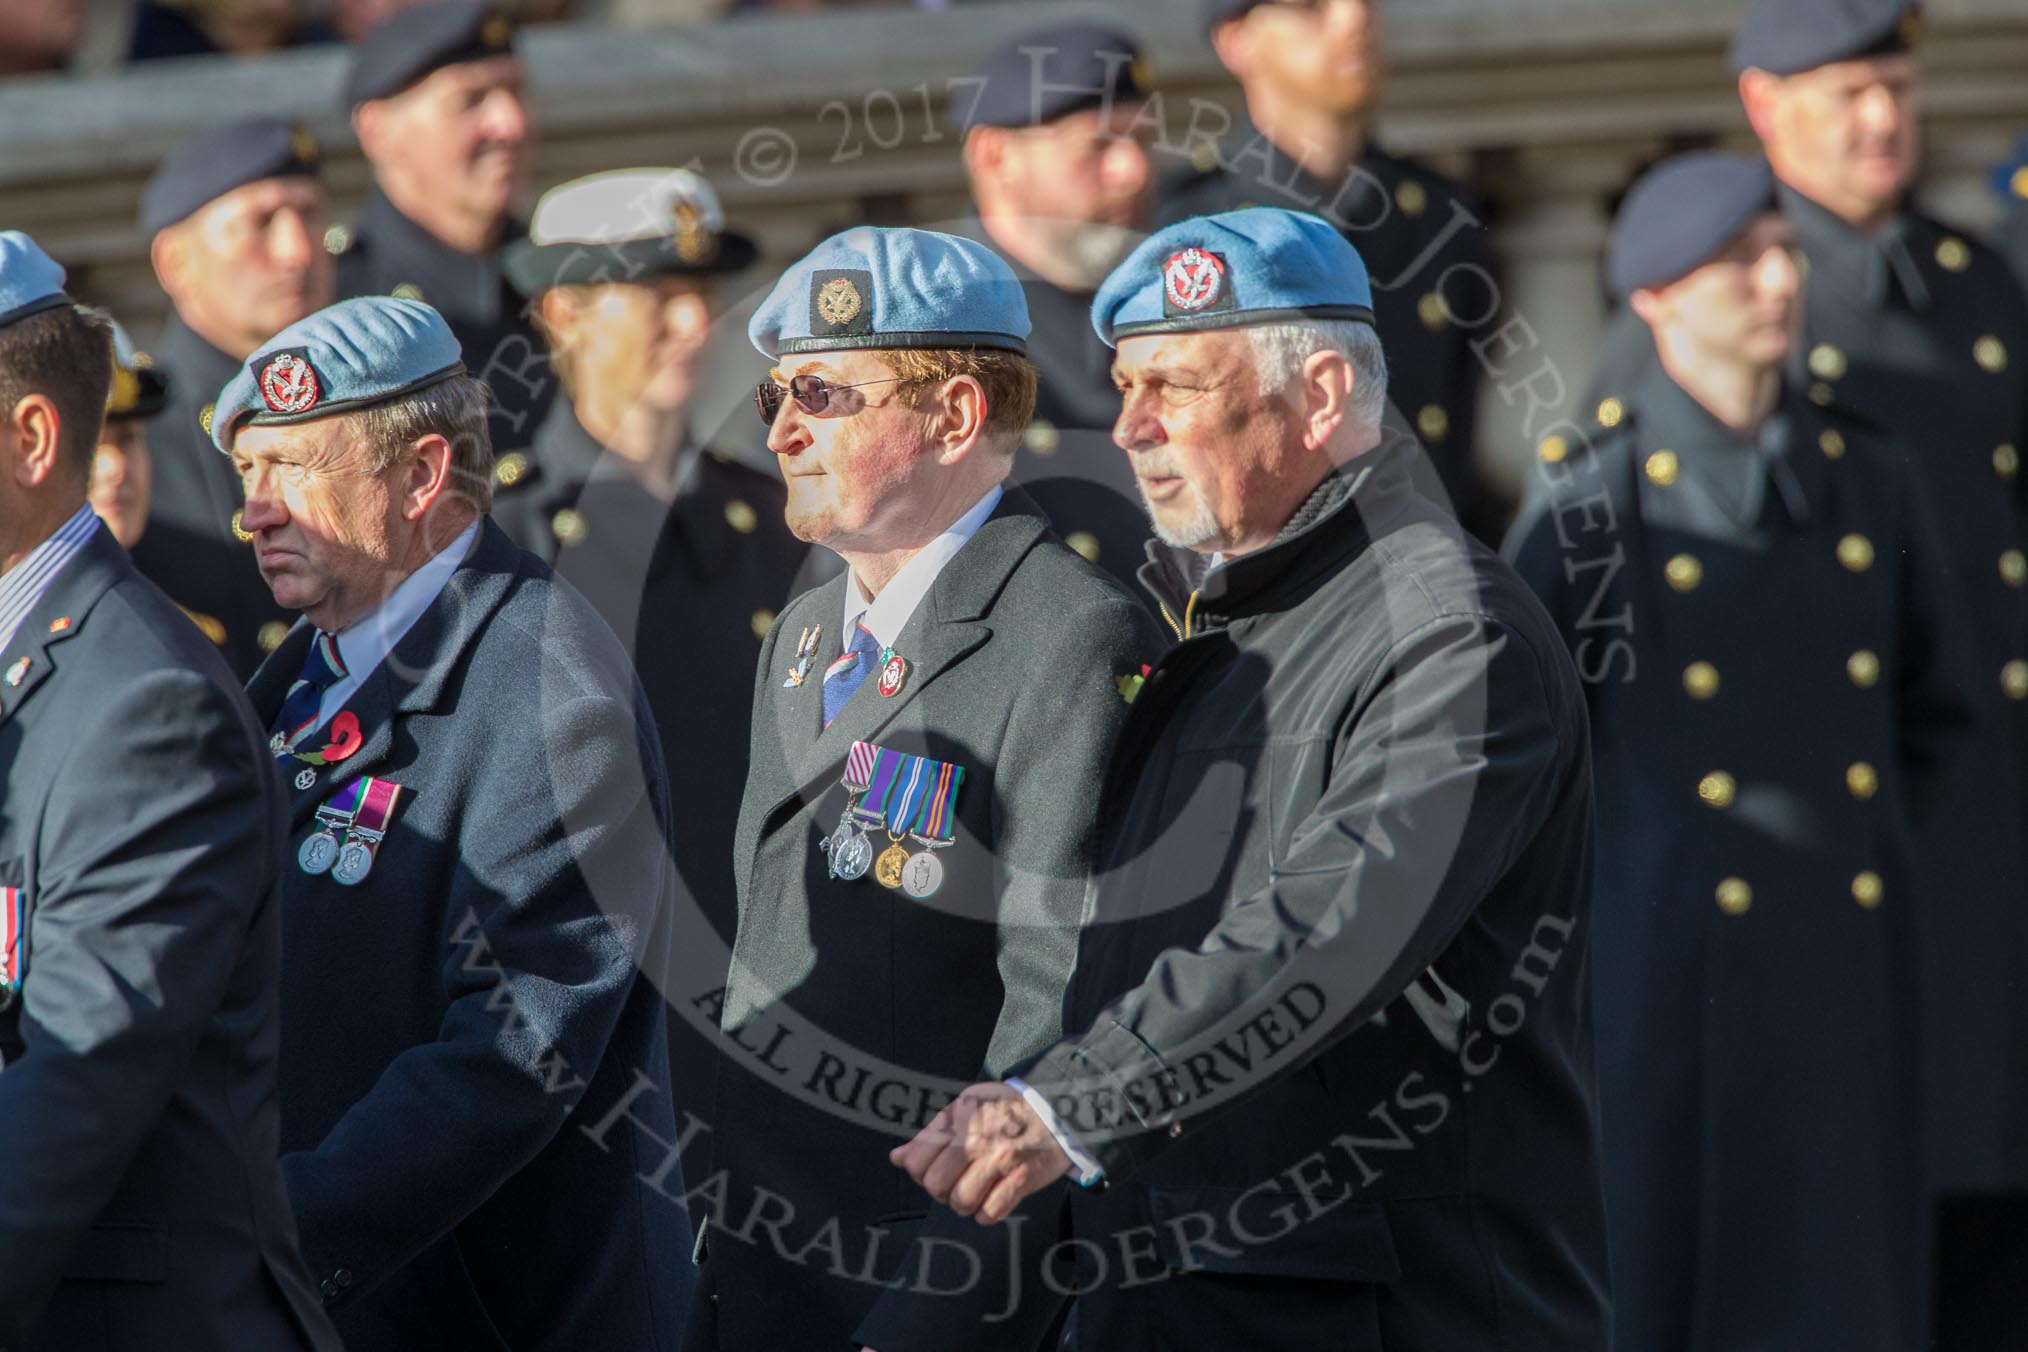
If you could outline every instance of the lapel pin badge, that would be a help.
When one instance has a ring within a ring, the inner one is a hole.
[[[895,697],[902,689],[907,676],[907,663],[903,657],[890,648],[883,653],[878,685],[879,693],[886,698]]]
[[[27,657],[22,657],[9,667],[5,675],[6,684],[10,687],[19,687],[24,680],[31,665],[31,659]]]
[[[71,628],[73,622],[70,616],[63,616],[49,622],[48,632],[53,635],[62,634]]]

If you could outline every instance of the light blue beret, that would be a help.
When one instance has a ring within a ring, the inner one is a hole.
[[[1183,220],[1152,234],[1104,281],[1093,301],[1091,316],[1096,333],[1111,347],[1121,338],[1150,333],[1188,332],[1308,319],[1374,321],[1371,287],[1366,267],[1355,249],[1329,224],[1317,216],[1277,208],[1258,207]]]
[[[210,431],[217,449],[228,453],[239,426],[299,423],[347,413],[401,398],[464,372],[460,346],[440,313],[423,302],[383,296],[371,296],[338,302],[289,326],[258,349],[217,398]]]
[[[40,312],[73,302],[63,289],[66,273],[26,234],[17,230],[0,231],[0,328]]]
[[[830,237],[787,270],[752,317],[747,333],[755,348],[768,357],[847,349],[937,348],[995,348],[1024,354],[1031,321],[1019,280],[1006,263],[985,246],[960,237],[910,228],[856,227]]]

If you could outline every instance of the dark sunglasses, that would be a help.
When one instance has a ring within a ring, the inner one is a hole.
[[[786,387],[769,380],[760,381],[755,390],[756,407],[763,422],[771,428],[782,407],[785,396],[792,396],[803,411],[814,415],[827,410],[832,392],[906,380],[902,376],[842,385],[830,384],[816,375],[799,375],[791,378]]]

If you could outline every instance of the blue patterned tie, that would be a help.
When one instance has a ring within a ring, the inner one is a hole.
[[[856,626],[851,646],[826,670],[823,686],[823,711],[824,725],[827,729],[847,699],[861,686],[876,664],[882,646],[877,638],[861,624]]]
[[[322,699],[327,690],[347,674],[334,637],[319,630],[308,647],[301,672],[290,688],[270,732],[283,740],[276,757],[283,762],[291,760],[293,751],[317,726]]]

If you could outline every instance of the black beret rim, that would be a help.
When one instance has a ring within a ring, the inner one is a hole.
[[[75,300],[65,292],[59,291],[0,314],[0,329],[40,313],[67,305],[76,305]]]
[[[397,96],[446,66],[516,54],[512,30],[504,48],[485,42],[485,27],[495,20],[510,17],[490,3],[455,3],[417,5],[396,11],[354,45],[344,84],[343,96],[347,109],[355,109],[363,103]],[[393,76],[373,59],[384,55],[376,46],[394,46],[405,59],[415,57],[415,43],[429,35],[426,27],[420,35],[408,30],[428,23],[431,10],[462,10],[466,27],[439,36],[455,36],[455,42],[414,60],[392,62]]]
[[[1905,3],[1897,8],[1890,19],[1877,30],[1868,30],[1846,48],[1838,49],[1804,63],[1782,62],[1772,65],[1765,65],[1750,59],[1744,41],[1746,31],[1744,24],[1736,34],[1728,52],[1729,65],[1736,78],[1752,68],[1780,77],[1794,76],[1830,64],[1909,50],[1908,44],[1901,39],[1902,25],[1910,11],[1920,9],[1920,3]]]
[[[984,348],[1008,351],[1020,356],[1028,355],[1025,340],[1005,334],[982,332],[900,331],[902,332],[848,335],[832,338],[805,338],[777,340],[775,356],[783,356],[832,351],[904,349],[947,349]]]
[[[1278,307],[1208,312],[1199,315],[1130,322],[1111,326],[1112,339],[1154,333],[1193,332],[1297,321],[1305,319],[1325,319],[1361,322],[1373,327],[1375,323],[1375,313],[1369,306],[1333,305]]]
[[[150,368],[127,368],[137,383],[138,391],[134,403],[127,408],[117,411],[108,409],[105,416],[108,422],[153,420],[168,407],[169,382],[160,371]]]
[[[151,239],[162,231],[182,222],[225,195],[252,184],[275,179],[306,178],[322,184],[321,172],[315,164],[297,159],[270,172],[251,176],[230,184],[186,205],[179,205],[168,211],[150,201],[145,193],[138,228],[144,238]]]
[[[464,363],[459,361],[418,379],[388,390],[349,399],[324,402],[300,413],[281,413],[270,410],[254,410],[235,419],[229,430],[235,435],[242,427],[289,425],[310,422],[385,404],[467,373]]]
[[[1608,287],[1616,299],[1624,301],[1636,291],[1669,285],[1701,267],[1761,216],[1780,212],[1780,202],[1771,190],[1766,197],[1747,203],[1735,217],[1727,218],[1723,229],[1710,236],[1710,243],[1693,254],[1687,250],[1671,259],[1666,266],[1645,267],[1632,277],[1620,254],[1619,245],[1632,221],[1615,226],[1607,251],[1606,266]]]
[[[1244,17],[1248,12],[1266,2],[1268,0],[1234,0],[1233,3],[1214,4],[1206,23],[1206,31],[1207,35],[1215,30],[1224,23]]]
[[[1008,130],[1017,130],[1048,125],[1069,116],[1094,108],[1146,103],[1149,95],[1130,85],[1122,89],[1094,90],[1069,103],[1054,109],[1040,122],[1026,120],[1010,121],[977,116],[968,121],[960,121],[954,108],[947,124],[951,129],[965,134],[976,128],[993,127]]]
[[[757,244],[745,234],[729,231],[717,234],[717,250],[711,258],[693,263],[682,261],[669,237],[602,243],[569,241],[541,245],[525,238],[509,245],[502,253],[502,270],[521,296],[532,298],[552,288],[569,285],[625,284],[667,277],[730,275],[750,267],[760,257]],[[623,263],[622,275],[614,275],[614,262]]]

